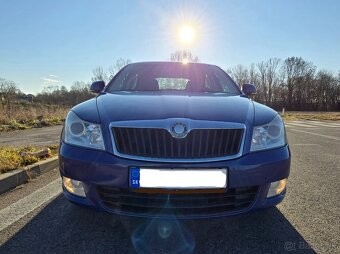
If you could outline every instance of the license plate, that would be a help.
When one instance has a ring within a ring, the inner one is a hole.
[[[130,188],[149,188],[172,189],[218,189],[227,187],[227,169],[160,169],[144,168],[134,167],[130,169]]]

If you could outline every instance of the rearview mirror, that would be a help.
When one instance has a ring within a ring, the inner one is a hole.
[[[99,93],[103,90],[105,86],[105,82],[103,81],[95,81],[97,82],[93,82],[90,88],[91,92],[98,93]]]
[[[255,95],[256,93],[256,87],[252,84],[243,84],[242,89],[243,93],[247,95],[247,96],[251,95]]]

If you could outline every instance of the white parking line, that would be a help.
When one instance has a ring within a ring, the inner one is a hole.
[[[312,128],[317,128],[317,126],[310,125],[306,124],[304,124],[293,122],[292,122],[285,123],[285,126],[288,127],[297,127]]]
[[[327,122],[323,122],[315,121],[307,120],[309,121],[289,121],[285,123],[285,126],[288,127],[295,127],[312,128],[324,127],[331,128],[340,128],[340,123]]]
[[[45,186],[32,193],[18,201],[5,208],[0,211],[0,232],[4,229],[17,221],[41,205],[53,198],[54,198],[60,194],[62,190],[61,185],[61,179],[59,178]]]
[[[310,132],[301,130],[294,129],[290,129],[290,131],[294,131],[304,133],[313,135],[318,136],[319,136],[327,138],[334,140],[340,141],[340,138],[338,137],[326,135],[317,133]]]
[[[290,144],[290,146],[320,146],[317,144]]]
[[[312,120],[308,120],[306,121],[317,123],[322,123],[320,124],[327,123],[340,125],[340,122],[334,121],[322,121]]]
[[[340,123],[326,122],[310,121],[308,121],[308,123],[313,125],[325,127],[340,127]]]

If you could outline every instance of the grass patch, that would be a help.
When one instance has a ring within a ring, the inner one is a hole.
[[[10,110],[5,108],[0,107],[0,132],[4,132],[8,131],[19,130],[34,128],[39,128],[49,126],[62,125],[65,120],[66,115],[70,108],[64,106],[56,105],[45,105],[37,103],[12,103]]]
[[[281,114],[284,120],[309,120],[321,120],[336,121],[340,121],[340,112],[287,112],[283,115]]]
[[[22,154],[26,152],[35,152],[40,151],[44,148],[48,148],[52,151],[50,156],[54,156],[58,154],[59,145],[53,145],[51,146],[41,147],[37,147],[27,146],[19,148],[11,147],[0,147],[0,174],[2,174],[25,166],[30,165],[41,160],[43,160],[48,157],[46,156],[42,157],[27,155],[28,154],[22,155]]]
[[[53,118],[40,119],[28,120],[21,120],[19,121],[13,120],[5,124],[0,125],[0,132],[4,132],[17,130],[21,130],[35,128],[47,127],[50,126],[61,125],[65,122],[65,118],[55,117]]]

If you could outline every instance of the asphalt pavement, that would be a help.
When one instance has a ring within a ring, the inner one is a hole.
[[[42,146],[58,144],[62,128],[62,124],[57,126],[45,127],[41,128],[37,128],[22,130],[6,132],[0,133],[0,147],[7,146],[12,146],[16,147],[29,145],[34,146]]]
[[[0,196],[0,253],[191,253],[316,253],[340,253],[340,193],[339,189],[340,175],[340,122],[293,121],[286,123],[288,136],[292,154],[292,166],[287,188],[286,199],[276,207],[234,217],[209,220],[168,221],[139,219],[113,215],[76,206],[68,202],[61,194],[61,183],[57,169],[47,173],[29,183]]]

